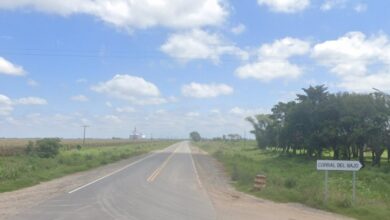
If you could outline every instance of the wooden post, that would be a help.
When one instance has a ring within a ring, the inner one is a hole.
[[[253,186],[255,190],[260,190],[266,187],[266,176],[264,175],[256,175],[256,176],[254,180],[254,186]]]

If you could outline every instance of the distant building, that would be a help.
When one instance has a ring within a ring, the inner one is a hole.
[[[242,139],[241,135],[237,134],[229,134],[227,135],[231,141],[237,141]]]
[[[138,132],[137,133],[137,128],[135,127],[132,134],[128,137],[133,140],[145,139],[146,137],[147,136],[142,133]]]

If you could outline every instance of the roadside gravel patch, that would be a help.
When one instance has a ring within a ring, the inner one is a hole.
[[[308,207],[301,204],[293,203],[278,203],[263,199],[258,198],[247,194],[236,191],[232,186],[228,176],[222,164],[197,147],[191,146],[192,151],[196,166],[198,170],[202,183],[205,187],[211,199],[217,214],[217,219],[224,220],[235,220],[239,219],[246,220],[256,220],[260,219],[275,220],[350,220],[353,218],[350,218]]]

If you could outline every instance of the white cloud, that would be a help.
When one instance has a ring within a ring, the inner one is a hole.
[[[18,66],[14,64],[2,57],[0,57],[0,74],[10,75],[17,76],[21,76],[25,75],[25,72],[23,68],[24,67]]]
[[[245,110],[241,108],[237,107],[232,108],[229,112],[229,113],[239,115],[241,115],[245,113]]]
[[[341,8],[345,7],[345,6],[347,2],[347,0],[327,0],[321,5],[320,9],[324,11],[328,11],[333,9],[336,8]]]
[[[70,98],[72,101],[83,102],[87,102],[89,100],[88,97],[87,97],[84,95],[75,95],[77,96],[73,96]]]
[[[212,109],[211,108],[210,113],[215,114],[219,114],[222,112],[218,109]]]
[[[275,60],[267,59],[258,62],[244,65],[236,69],[236,73],[239,77],[244,79],[249,78],[253,78],[262,81],[267,82],[277,78],[281,78],[285,79],[290,78],[296,78],[300,76],[303,72],[300,67],[289,62],[285,60]]]
[[[241,66],[236,69],[235,74],[239,77],[244,79],[249,78],[253,78],[262,81],[267,82],[279,78],[297,78],[304,72],[300,66],[293,64],[289,61],[289,58],[295,56],[300,56],[304,55],[308,53],[310,49],[310,43],[303,40],[287,37],[280,40],[276,40],[271,44],[263,44],[259,50],[259,56],[257,61],[252,63],[248,63]]]
[[[106,123],[110,123],[119,124],[123,122],[118,116],[114,115],[106,115],[102,118]]]
[[[113,106],[111,102],[105,102],[105,104],[107,107],[112,108]]]
[[[167,113],[168,112],[164,109],[159,109],[155,111],[155,115],[156,114],[162,115]]]
[[[231,109],[230,109],[229,113],[240,117],[246,117],[255,115],[259,114],[270,113],[263,109],[245,109],[237,106]]]
[[[297,12],[302,11],[307,8],[310,4],[310,0],[257,0],[258,4],[261,5],[265,5],[269,7],[272,11],[276,12],[289,13],[293,13]]]
[[[300,92],[301,91],[291,91],[281,90],[279,89],[274,93],[278,96],[277,101],[278,102],[288,102],[296,99],[296,94]],[[310,81],[305,84],[312,85],[316,85],[321,84],[317,82],[309,80]],[[324,84],[329,85],[330,84],[326,83]],[[321,83],[323,84],[325,83]]]
[[[361,13],[366,11],[367,9],[367,5],[362,3],[359,3],[355,5],[354,9],[357,13]]]
[[[246,26],[242,24],[240,24],[236,26],[231,29],[231,32],[234,34],[238,35],[242,33],[246,30]]]
[[[0,9],[26,9],[39,11],[52,14],[57,14],[63,16],[67,16],[75,14],[84,14],[93,16],[98,18],[104,22],[112,25],[130,30],[138,28],[147,28],[155,26],[162,26],[170,28],[188,28],[199,27],[209,25],[219,25],[224,21],[228,14],[226,7],[223,0],[189,0],[185,1],[179,0],[150,0],[144,1],[122,0],[68,0],[64,1],[48,0],[4,0],[0,2]]]
[[[368,66],[376,62],[384,61],[388,62],[390,61],[390,57],[386,57],[387,51],[389,51],[389,42],[388,37],[382,34],[368,38],[362,32],[350,32],[335,40],[325,41],[314,46],[312,55],[320,64],[331,68],[331,72],[341,75],[363,75],[367,74]]]
[[[13,110],[12,102],[11,99],[4,95],[1,95],[0,93],[0,116],[3,115],[3,116],[6,115],[10,114]]]
[[[173,103],[177,102],[180,100],[178,98],[174,96],[171,96],[167,98],[168,102]]]
[[[379,89],[385,91],[390,91],[390,72],[385,72],[387,73],[377,73],[368,75],[360,76],[353,76],[353,75],[342,78],[342,80],[338,85],[338,86],[346,89],[351,91],[360,92],[364,92],[373,91],[373,88]]]
[[[228,95],[233,93],[234,89],[231,87],[225,84],[201,84],[193,82],[192,83],[182,86],[182,93],[184,96],[196,98],[212,98],[217,97],[223,95]]]
[[[40,84],[36,81],[32,79],[28,79],[27,82],[28,85],[32,87],[40,86],[38,85]]]
[[[263,44],[259,50],[259,56],[262,57],[280,59],[286,59],[292,56],[301,55],[303,55],[309,52],[310,48],[310,44],[309,42],[294,38],[288,37],[279,40],[275,40],[272,44]]]
[[[83,78],[80,78],[76,80],[77,81],[75,82],[80,84],[88,82],[87,79]]]
[[[47,103],[47,101],[45,99],[37,97],[26,97],[14,100],[4,95],[0,94],[0,115],[8,115],[14,110],[14,106],[17,105],[46,105]]]
[[[200,113],[196,112],[189,112],[185,115],[188,117],[199,117],[200,115]]]
[[[334,9],[338,9],[353,8],[354,11],[358,13],[365,12],[367,9],[367,5],[363,3],[359,3],[355,4],[352,8],[352,3],[354,3],[353,1],[347,0],[325,0],[322,4],[320,8],[323,11],[329,11]]]
[[[237,47],[232,44],[224,42],[223,38],[217,34],[211,34],[203,30],[197,29],[180,33],[176,33],[170,36],[165,44],[162,45],[160,49],[165,53],[170,56],[185,62],[190,60],[197,59],[211,59],[212,61],[217,63],[222,55],[233,55],[239,58],[244,60],[248,58],[248,54],[244,51]]]
[[[135,109],[132,107],[117,107],[115,110],[119,113],[131,113],[135,112]]]
[[[112,97],[128,101],[132,103],[141,105],[152,104],[161,104],[166,102],[165,98],[160,97],[160,92],[156,85],[152,83],[147,81],[140,77],[128,75],[115,75],[112,79],[105,82],[102,82],[97,85],[91,87],[92,90],[96,92],[105,94]]]
[[[25,98],[21,98],[14,101],[14,104],[21,105],[44,105],[48,104],[46,100],[42,98],[38,97],[23,97]]]
[[[375,35],[368,37],[364,34],[360,32],[350,32],[335,40],[331,40],[320,43],[314,46],[312,56],[318,63],[330,69],[330,71],[340,77],[341,81],[338,86],[354,91],[369,91],[374,87],[380,89],[387,90],[390,86],[390,81],[388,75],[390,75],[390,42],[388,36],[384,34]]]
[[[81,118],[79,121],[79,123],[83,124],[81,125],[86,125],[91,124],[91,120],[90,120],[87,118]]]
[[[375,56],[376,52],[379,48],[373,47],[369,44],[365,43],[365,34],[358,32],[351,32],[340,38],[336,40],[326,41],[322,43],[315,45],[313,51],[312,56],[321,64],[325,66],[330,67],[332,72],[342,75],[352,72],[359,75],[365,74],[367,65],[371,57]]]

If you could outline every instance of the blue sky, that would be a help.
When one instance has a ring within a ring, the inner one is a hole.
[[[135,126],[143,133],[157,137],[187,137],[190,131],[197,130],[204,136],[211,137],[229,133],[243,133],[252,129],[244,118],[251,115],[269,112],[274,103],[294,99],[294,95],[310,85],[324,84],[332,91],[369,92],[374,87],[388,92],[390,84],[390,23],[387,15],[390,2],[383,0],[374,1],[352,0],[256,0],[235,1],[221,0],[156,0],[132,2],[128,0],[71,0],[62,2],[54,0],[1,0],[0,8],[0,137],[37,137],[56,136],[69,138],[82,136],[81,124],[89,124],[88,136],[102,138],[127,137]]]

